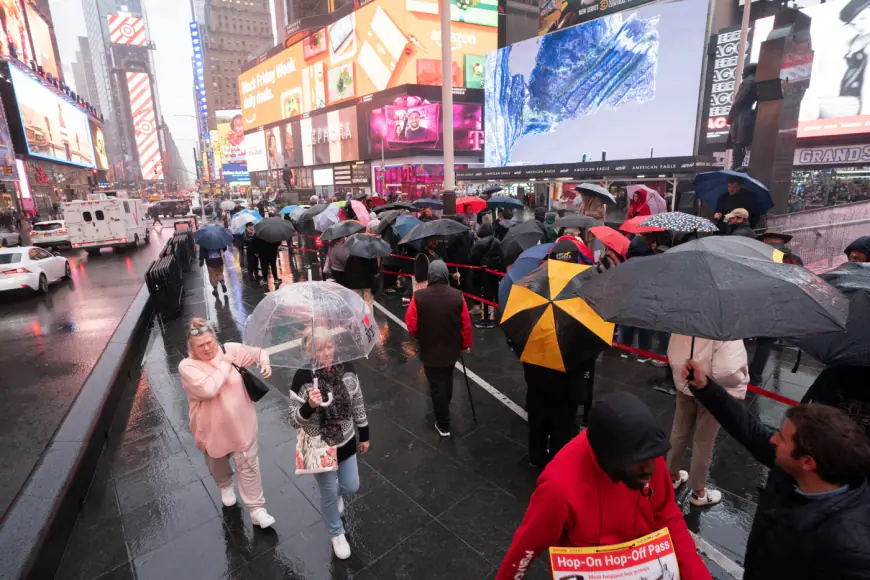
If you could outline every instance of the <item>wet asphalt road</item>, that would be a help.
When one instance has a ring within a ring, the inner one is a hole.
[[[56,430],[127,309],[144,282],[144,272],[173,232],[170,220],[165,220],[167,228],[152,230],[150,245],[117,253],[105,248],[99,256],[88,256],[85,251],[64,252],[72,267],[72,280],[52,285],[45,298],[28,292],[3,293],[0,297],[0,350],[3,354],[0,372],[0,455],[5,466],[0,472],[0,515],[6,511]]]

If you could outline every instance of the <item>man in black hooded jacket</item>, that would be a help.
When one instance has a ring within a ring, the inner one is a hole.
[[[870,442],[861,428],[840,410],[821,404],[799,405],[787,409],[786,418],[779,432],[767,427],[721,387],[710,380],[698,362],[689,360],[682,371],[683,378],[688,379],[690,368],[695,376],[689,383],[693,395],[710,412],[726,431],[746,448],[755,458],[771,470],[765,487],[761,492],[746,550],[744,580],[750,580],[847,580],[870,579],[870,488],[866,479],[870,468]]]

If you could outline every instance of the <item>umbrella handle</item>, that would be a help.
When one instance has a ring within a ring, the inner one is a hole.
[[[694,368],[689,368],[687,377],[687,381],[690,382],[694,380]],[[689,359],[693,359],[694,349],[695,338],[694,335],[691,339],[690,354]]]
[[[320,407],[326,407],[330,406],[333,402],[333,396],[331,392],[327,394],[327,400],[322,402],[321,401]]]

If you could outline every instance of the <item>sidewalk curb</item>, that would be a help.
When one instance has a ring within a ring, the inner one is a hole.
[[[141,349],[141,341],[154,309],[147,287],[143,284],[84,383],[79,393],[42,456],[0,524],[0,580],[46,580],[54,577],[92,480],[101,453],[108,438],[108,433],[124,385],[136,356]]]

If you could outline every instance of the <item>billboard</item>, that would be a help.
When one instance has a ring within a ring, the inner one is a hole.
[[[201,31],[197,22],[192,22],[189,24],[191,37],[193,55],[194,71],[194,85],[196,93],[200,138],[204,140],[208,138],[207,120],[209,118],[204,78],[204,63]]]
[[[308,166],[359,160],[356,107],[352,106],[346,108],[301,119],[299,123],[303,165]]]
[[[102,128],[92,121],[89,121],[90,132],[94,150],[94,159],[96,168],[103,170],[108,170],[109,166],[104,135]]]
[[[147,37],[144,20],[126,13],[116,13],[107,16],[110,41],[115,44],[138,46],[147,46]]]
[[[52,39],[52,32],[49,24],[37,11],[31,4],[27,3],[25,6],[26,14],[37,63],[42,67],[45,72],[50,74],[54,77],[60,79],[61,77],[55,53],[54,45]]]
[[[416,96],[405,95],[395,98],[391,104],[372,110],[369,116],[369,154],[380,154],[385,145],[385,152],[395,152],[413,149],[438,150],[443,149],[443,124],[441,118],[442,104]],[[484,137],[482,113],[482,105],[475,103],[453,103],[453,120],[454,150],[459,151],[473,151],[482,152],[484,147]]]
[[[2,103],[0,103],[0,181],[8,180],[11,181],[17,181],[19,177],[17,169],[16,159],[9,128],[8,123]]]
[[[247,165],[242,163],[234,163],[226,164],[222,164],[223,180],[231,184],[250,185],[250,175],[247,168]]]
[[[437,0],[374,0],[359,9],[336,20],[332,24],[241,73],[238,82],[245,130],[271,124],[327,106],[406,84],[440,84],[441,34]],[[467,77],[473,84],[480,75],[480,58],[497,47],[496,2],[485,0],[477,4],[457,2],[453,7],[455,21],[451,28],[451,42],[453,50],[454,84],[462,87]],[[468,66],[474,69],[470,74],[465,71]]]
[[[731,108],[735,81],[739,48],[740,30],[733,30],[721,31],[714,37],[715,51],[711,69],[708,73],[707,93],[709,97],[707,105],[707,120],[705,132],[707,144],[726,143],[729,132],[728,116]]]
[[[654,0],[539,0],[539,27],[538,34],[541,35],[574,26],[583,22],[602,17],[617,12],[637,8]]]
[[[870,81],[865,74],[867,53],[862,40],[870,33],[870,6],[846,0],[832,0],[828,2],[800,10],[812,18],[810,31],[814,56],[810,83],[801,103],[797,138],[870,133]],[[772,30],[774,16],[755,21],[750,58],[751,62],[757,62],[762,42],[766,40]]]
[[[134,133],[142,178],[146,180],[162,180],[164,176],[157,127],[150,77],[147,73],[127,72],[126,77],[130,100],[130,104],[134,127]]]
[[[212,146],[216,160],[220,156],[222,163],[246,163],[245,136],[242,130],[242,118],[240,110],[215,110],[216,130],[212,132]]]
[[[65,163],[91,168],[95,166],[93,149],[87,115],[34,78],[14,66],[10,66],[9,70],[19,110],[27,147],[31,155]]]
[[[694,154],[698,105],[705,48],[708,3],[704,0],[685,0],[681,2],[648,5],[635,10],[620,12],[498,50],[487,55],[485,70],[485,155],[487,167],[575,162],[591,151],[594,158],[623,159],[688,156]]]
[[[23,0],[0,0],[0,53],[5,56],[11,55],[11,47],[14,45],[18,60],[28,64],[34,59],[32,48],[26,26]]]
[[[246,160],[249,173],[264,171],[268,170],[268,162],[267,158],[265,132],[260,131],[255,133],[247,135],[245,140],[246,150]]]

